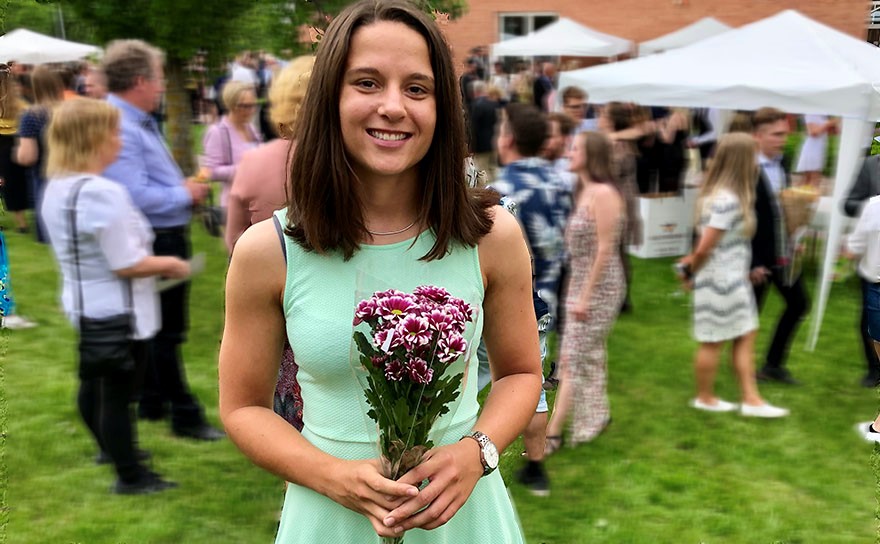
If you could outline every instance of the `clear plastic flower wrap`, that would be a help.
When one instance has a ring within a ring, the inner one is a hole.
[[[368,426],[374,430],[385,477],[396,480],[418,465],[429,450],[439,445],[454,419],[466,386],[470,356],[477,346],[473,344],[480,305],[451,295],[445,288],[434,285],[421,285],[410,292],[388,289],[380,291],[360,291],[355,309],[351,359],[353,372],[364,390],[362,402]],[[403,543],[402,537],[382,538],[383,543]]]

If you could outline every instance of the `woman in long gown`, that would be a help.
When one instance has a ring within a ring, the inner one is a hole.
[[[570,217],[566,233],[566,248],[570,259],[568,288],[566,300],[566,319],[562,337],[561,362],[563,374],[547,433],[546,454],[554,453],[561,445],[563,427],[571,414],[569,445],[592,441],[610,422],[610,408],[607,395],[607,364],[606,341],[623,301],[625,286],[624,270],[618,249],[625,225],[626,217],[624,200],[613,182],[612,145],[605,135],[593,132],[585,132],[576,137],[571,168],[579,177],[574,209]]]
[[[534,412],[541,386],[540,358],[531,297],[531,272],[528,251],[515,218],[497,206],[498,194],[484,189],[468,189],[464,169],[466,139],[452,57],[437,25],[411,3],[369,0],[353,4],[334,19],[321,42],[298,125],[298,147],[291,164],[288,209],[274,215],[285,226],[280,237],[272,221],[259,222],[244,233],[236,245],[227,277],[225,330],[220,356],[220,413],[230,437],[251,461],[289,481],[277,543],[376,542],[382,537],[405,536],[407,544],[451,542],[522,543],[522,536],[500,474],[493,472],[487,447],[467,435],[478,430],[502,450],[521,433]],[[480,412],[476,396],[475,351],[453,363],[466,370],[458,408],[447,417],[448,431],[419,465],[395,482],[382,475],[375,442],[358,399],[364,395],[349,363],[353,316],[360,278],[373,274],[395,289],[410,291],[422,284],[436,285],[481,307],[471,345],[477,346],[481,330],[492,362],[493,387]],[[296,356],[305,411],[303,431],[299,432],[272,411],[272,396],[285,334]]]

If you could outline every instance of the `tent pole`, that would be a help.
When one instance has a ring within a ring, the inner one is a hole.
[[[843,230],[844,217],[842,211],[842,203],[851,186],[861,162],[861,155],[867,125],[873,124],[859,119],[844,118],[842,125],[831,209],[829,215],[829,224],[826,239],[823,264],[821,272],[817,279],[817,296],[811,319],[811,328],[806,347],[810,352],[815,350],[832,282],[835,264],[839,253]]]

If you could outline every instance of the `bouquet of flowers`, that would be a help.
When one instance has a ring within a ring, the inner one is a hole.
[[[440,417],[450,412],[450,405],[459,398],[464,372],[447,372],[453,364],[468,351],[468,342],[465,338],[466,324],[475,320],[476,309],[464,300],[451,296],[444,288],[426,285],[416,288],[412,294],[391,290],[377,292],[356,305],[353,337],[357,350],[356,373],[360,372],[368,409],[367,415],[378,427],[380,452],[386,477],[396,480],[420,463],[425,453],[434,446],[431,436],[433,426]],[[402,543],[404,537],[386,538],[382,542]]]

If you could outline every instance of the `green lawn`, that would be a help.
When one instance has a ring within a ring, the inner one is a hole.
[[[595,443],[563,450],[547,462],[553,485],[550,498],[534,498],[514,482],[510,487],[529,543],[869,543],[877,536],[877,482],[870,469],[880,463],[853,430],[854,423],[874,417],[878,393],[856,386],[863,372],[856,330],[858,287],[854,281],[834,285],[819,346],[813,354],[803,351],[806,325],[796,339],[789,365],[803,387],[762,386],[762,393],[772,402],[792,409],[793,417],[779,421],[745,420],[735,415],[699,413],[686,406],[693,392],[691,361],[695,345],[691,339],[688,298],[677,295],[669,260],[635,261],[634,313],[621,318],[610,341],[610,390],[614,423]],[[21,314],[39,321],[38,329],[3,332],[1,415],[6,415],[0,472],[6,531],[0,531],[0,542],[21,543],[235,543],[272,543],[283,484],[246,461],[228,441],[204,444],[171,437],[166,424],[140,423],[141,443],[154,453],[155,468],[181,485],[179,489],[148,497],[118,497],[107,492],[112,480],[110,468],[93,465],[94,446],[76,412],[73,335],[57,305],[58,277],[48,248],[10,231],[11,217],[0,217],[0,224],[7,228],[13,285]],[[208,270],[193,281],[190,340],[183,348],[190,382],[212,419],[217,422],[216,358],[222,326],[222,293],[226,258],[222,243],[194,227],[194,250],[209,253]],[[758,349],[763,350],[780,304],[774,294],[768,301]],[[508,481],[520,462],[521,444],[514,444],[504,454],[501,470]],[[727,362],[719,377],[719,393],[726,399],[736,399],[735,383]]]

